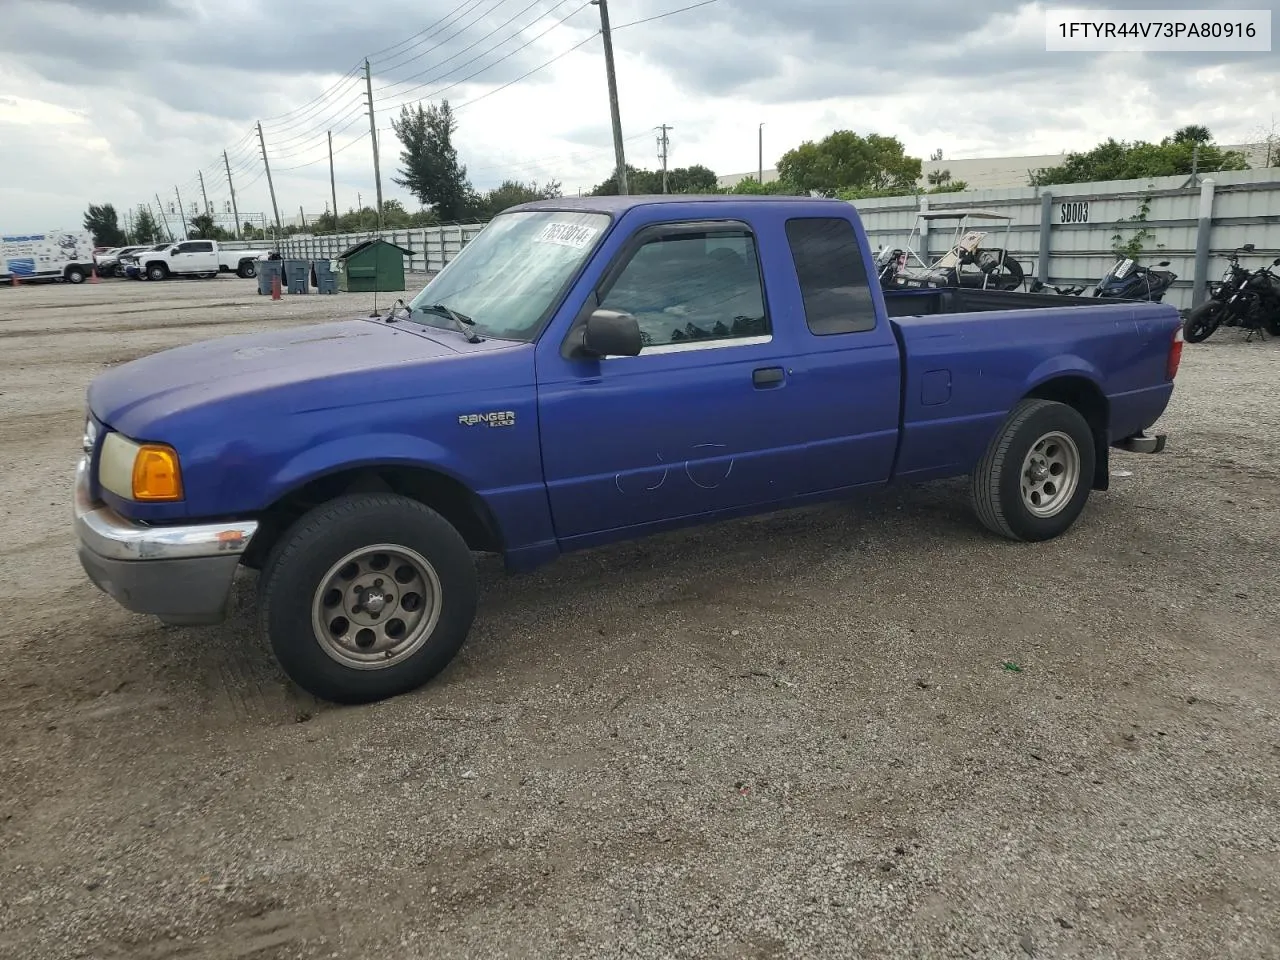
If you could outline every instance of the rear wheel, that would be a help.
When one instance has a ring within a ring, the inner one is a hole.
[[[1224,304],[1220,301],[1214,300],[1207,300],[1191,310],[1184,323],[1184,339],[1190,343],[1197,343],[1205,340],[1214,333],[1224,318],[1226,309]]]
[[[237,275],[242,278],[247,279],[255,277],[257,273],[256,266],[252,260],[245,260],[240,263],[237,270]]]
[[[1013,540],[1040,541],[1056,538],[1072,526],[1082,512],[1091,490],[1096,460],[1092,431],[1081,413],[1066,404],[1040,399],[1026,399],[1014,408],[972,475],[972,500],[979,519],[990,531]]]
[[[77,266],[68,267],[64,276],[67,281],[73,284],[81,284],[86,278],[83,269]]]
[[[469,632],[477,604],[477,578],[472,554],[460,534],[439,514],[419,502],[395,494],[347,495],[319,506],[298,520],[271,550],[260,579],[260,623],[279,662],[294,683],[318,697],[343,704],[376,701],[415,689],[436,675],[453,659]]]

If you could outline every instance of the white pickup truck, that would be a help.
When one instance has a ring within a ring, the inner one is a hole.
[[[268,254],[267,250],[244,250],[223,248],[216,240],[186,240],[176,242],[169,247],[137,253],[140,279],[163,280],[172,276],[189,275],[212,278],[221,273],[234,273],[243,278],[251,278],[257,275],[256,261]]]

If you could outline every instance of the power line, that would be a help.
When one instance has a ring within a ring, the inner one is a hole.
[[[380,50],[370,54],[365,58],[372,62],[381,55],[395,49],[412,43],[414,38],[429,32],[432,28],[450,17],[459,10],[477,0],[467,0],[444,17],[407,38]],[[362,62],[360,66],[362,69]]]
[[[435,70],[481,43],[510,24],[532,8],[541,4],[544,0],[534,0],[511,17],[481,37],[444,60],[435,64],[432,68],[378,87],[375,92],[381,93],[394,87],[403,85]],[[549,9],[539,14],[532,22],[496,44],[486,52],[491,51],[528,28],[561,5],[569,0],[559,0]],[[425,81],[426,84],[434,81],[447,74],[438,74],[431,80]],[[478,57],[467,63],[474,62]],[[458,69],[467,64],[459,65]]]
[[[386,61],[378,62],[379,72],[383,73],[403,67],[426,56],[433,51],[438,49],[450,40],[460,35],[503,5],[508,0],[498,0],[494,5],[481,13],[472,21],[435,43],[399,62],[391,62],[409,51],[407,50]],[[431,38],[424,36],[423,41]]]
[[[497,93],[523,80],[558,61],[572,53],[601,34],[598,30],[593,33],[575,45],[530,70],[521,76],[486,93],[458,105],[454,110],[460,110]]]
[[[717,0],[702,0],[702,2],[696,3],[660,14],[644,18],[613,26],[611,29],[616,30],[628,27],[658,20],[717,2]]]
[[[591,3],[587,0],[541,33],[532,38],[514,50],[476,71],[450,84],[415,99],[432,99],[440,94],[463,84],[516,55],[570,19]],[[508,40],[512,39],[522,31],[517,32],[477,56],[435,79],[443,79],[492,52]],[[405,91],[400,91],[399,95],[404,96],[414,90],[429,86],[432,81],[427,81]],[[404,104],[398,103],[391,106],[381,108],[381,112],[391,111]]]

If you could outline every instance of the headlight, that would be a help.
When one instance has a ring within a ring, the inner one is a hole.
[[[176,451],[168,445],[155,443],[136,443],[117,433],[109,433],[103,443],[99,463],[99,480],[103,487],[120,497],[142,502],[169,502],[181,500],[183,493],[179,460]]]
[[[90,456],[92,455],[96,443],[98,431],[96,424],[90,416],[86,421],[82,437],[82,449],[85,455]]]

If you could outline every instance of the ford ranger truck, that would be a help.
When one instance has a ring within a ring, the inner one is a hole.
[[[476,553],[499,553],[509,570],[526,570],[565,553],[682,527],[846,497],[896,484],[968,476],[976,518],[992,533],[1019,542],[1060,537],[1075,523],[1092,492],[1107,490],[1111,451],[1159,452],[1166,437],[1148,434],[1169,403],[1182,350],[1180,318],[1172,305],[963,289],[880,290],[866,233],[854,206],[840,201],[781,197],[622,196],[537,201],[501,213],[406,306],[401,301],[385,314],[194,343],[111,368],[91,382],[73,512],[81,562],[90,579],[126,608],[175,624],[211,624],[226,618],[232,581],[243,567],[257,572],[257,622],[283,669],[300,687],[331,702],[369,702],[418,688],[449,664],[467,636],[477,609]]]

